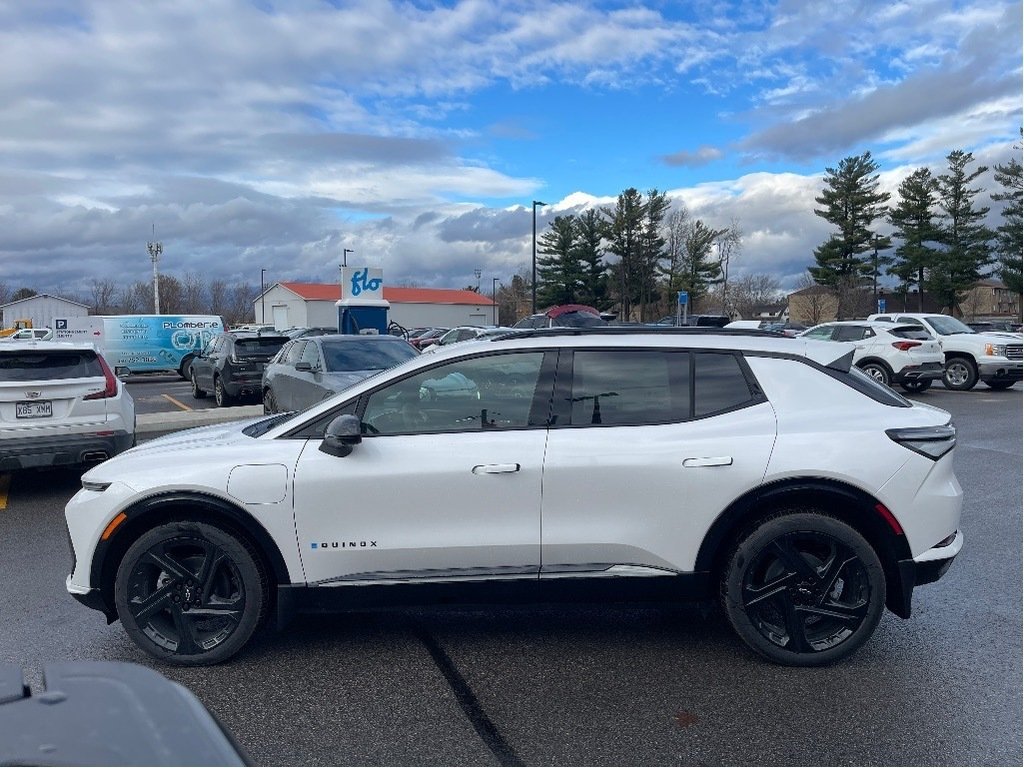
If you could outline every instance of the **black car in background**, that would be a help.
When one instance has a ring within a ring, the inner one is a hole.
[[[419,355],[418,351],[405,340],[391,335],[350,335],[333,334],[294,339],[283,347],[266,366],[262,381],[262,393],[265,413],[300,410],[316,403],[377,372]]]
[[[263,370],[269,360],[289,341],[288,337],[278,333],[228,332],[217,335],[191,363],[192,396],[197,399],[204,399],[211,390],[218,407],[230,406],[241,397],[259,397],[262,392],[261,385]]]

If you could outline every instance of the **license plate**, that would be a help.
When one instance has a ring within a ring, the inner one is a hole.
[[[16,402],[16,418],[24,419],[52,417],[52,401]]]

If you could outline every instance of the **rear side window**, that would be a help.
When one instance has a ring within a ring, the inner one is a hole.
[[[702,353],[694,353],[694,416],[699,417],[734,409],[751,403],[754,398],[750,385],[737,356],[730,353]]]
[[[690,417],[689,355],[679,352],[624,350],[576,351],[574,358],[571,403],[571,424],[576,425],[632,425],[681,421]]]
[[[61,350],[59,351],[29,351],[9,353],[0,353],[0,381],[26,382],[39,380],[68,379],[91,377],[103,377],[104,373],[94,352],[90,351]]]
[[[862,326],[839,326],[835,335],[834,340],[839,341],[857,341],[874,336],[873,332],[870,328],[866,328]]]

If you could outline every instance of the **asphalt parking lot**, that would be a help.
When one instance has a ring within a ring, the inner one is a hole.
[[[848,662],[824,669],[790,669],[765,664],[746,650],[718,613],[693,606],[604,605],[600,606],[428,609],[302,618],[282,633],[267,630],[236,659],[219,667],[194,669],[159,667],[133,648],[121,629],[73,601],[63,590],[69,561],[62,519],[63,505],[78,488],[78,472],[50,470],[7,476],[6,505],[0,512],[0,659],[26,667],[31,683],[48,661],[78,659],[122,660],[145,664],[188,686],[221,719],[258,765],[499,765],[538,764],[637,765],[1022,764],[1022,400],[1020,384],[1007,392],[931,390],[917,399],[951,411],[958,427],[957,472],[965,493],[965,548],[945,579],[914,592],[914,616],[907,622],[886,613],[873,639]],[[242,414],[222,408],[217,419]],[[199,413],[171,407],[163,413]]]

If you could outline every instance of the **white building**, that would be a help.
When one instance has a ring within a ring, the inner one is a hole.
[[[407,328],[430,326],[451,327],[462,325],[482,326],[495,324],[497,307],[488,296],[467,290],[412,288],[384,286],[383,297],[390,304],[389,320]],[[340,284],[281,282],[273,285],[254,300],[254,314],[256,323],[272,323],[279,330],[295,327],[338,327],[338,308],[336,304],[341,298]]]
[[[89,306],[84,304],[48,294],[37,294],[30,297],[0,305],[0,327],[7,328],[13,327],[16,321],[30,320],[33,327],[53,327],[53,320],[57,317],[81,317],[89,314]]]

